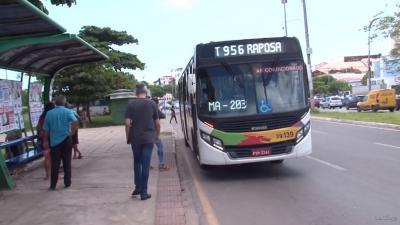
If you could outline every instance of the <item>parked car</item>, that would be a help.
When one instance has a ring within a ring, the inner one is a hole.
[[[343,107],[346,107],[347,111],[348,110],[351,108],[357,108],[357,103],[363,100],[365,96],[361,95],[357,95],[359,96],[350,96],[343,99]]]
[[[329,108],[329,104],[327,100],[327,98],[324,98],[320,99],[320,106],[322,109]]]
[[[328,102],[328,106],[330,109],[335,108],[337,107],[342,108],[343,104],[341,98],[336,96],[330,96],[332,97],[328,97],[327,102]]]
[[[363,110],[371,110],[375,112],[379,110],[388,110],[392,112],[397,108],[396,103],[395,89],[379,89],[377,90],[371,90],[362,102],[358,102],[357,105],[357,109],[360,113]]]
[[[399,111],[400,109],[400,95],[396,95],[396,103],[397,107],[396,105],[396,110]]]

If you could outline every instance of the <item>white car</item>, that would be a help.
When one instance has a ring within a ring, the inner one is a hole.
[[[337,107],[342,108],[343,105],[342,100],[340,97],[334,96],[332,96],[328,98],[327,103],[328,101],[328,106],[330,109],[335,108]]]

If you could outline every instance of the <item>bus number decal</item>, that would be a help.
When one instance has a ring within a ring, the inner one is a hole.
[[[230,109],[233,110],[242,110],[247,108],[247,105],[245,100],[231,100],[230,103]]]
[[[287,131],[282,133],[276,134],[277,139],[292,138],[294,137],[294,132],[292,131]]]

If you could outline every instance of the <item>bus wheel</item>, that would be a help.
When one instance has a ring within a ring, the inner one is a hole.
[[[281,160],[277,160],[271,161],[271,163],[276,164],[282,164],[284,160],[282,158]]]

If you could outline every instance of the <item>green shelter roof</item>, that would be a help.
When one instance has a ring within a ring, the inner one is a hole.
[[[77,64],[100,61],[108,58],[107,56],[86,42],[77,35],[65,34],[65,29],[52,20],[46,15],[26,0],[0,0],[0,68],[11,69],[23,72],[42,74],[52,76],[65,67]]]
[[[24,0],[0,0],[0,39],[7,38],[13,38],[13,36],[37,34],[60,34],[66,32],[66,30],[48,17],[47,15],[38,9],[30,3]]]

